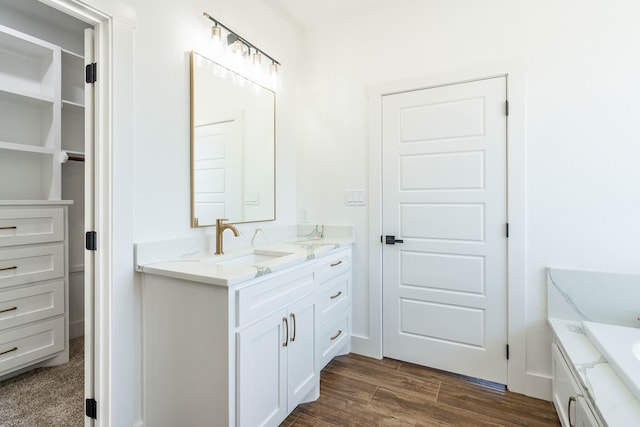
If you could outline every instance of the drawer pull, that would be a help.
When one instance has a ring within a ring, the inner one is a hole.
[[[336,335],[335,335],[331,337],[330,338],[331,342],[332,341],[336,339],[342,334],[342,330],[339,330]]]
[[[13,347],[12,349],[4,351],[5,352],[0,352],[0,356],[8,353],[13,352],[18,350],[18,347]]]
[[[339,291],[337,294],[330,296],[330,299],[334,299],[340,297],[338,296],[342,295],[342,291]]]
[[[331,267],[335,267],[343,263],[342,262],[341,260],[335,263],[330,264]]]
[[[282,345],[283,347],[287,347],[288,346],[289,336],[289,328],[288,321],[287,317],[283,317],[282,319],[284,323],[284,328],[286,332],[285,339]]]
[[[6,309],[0,310],[0,313],[3,313],[11,311],[17,310],[17,307],[16,306]]]
[[[4,267],[0,268],[0,271],[12,270],[17,269],[17,266],[12,266],[10,267]]]
[[[6,230],[13,229],[17,229],[17,226],[2,226],[1,228],[0,226],[0,230]]]
[[[576,397],[572,396],[570,396],[568,400],[567,411],[567,415],[570,427],[576,427],[576,425],[572,423],[571,418],[571,407],[572,402],[576,403]]]
[[[295,314],[291,312],[290,316],[292,320],[293,326],[293,332],[292,337],[289,341],[294,342],[296,338],[296,321]]]

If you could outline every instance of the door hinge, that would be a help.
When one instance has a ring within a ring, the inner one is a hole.
[[[507,343],[506,348],[506,359],[509,360],[509,346]]]
[[[509,238],[509,223],[507,222],[505,226],[505,230],[506,238]]]
[[[380,239],[381,244],[383,241],[383,237],[381,234]]]
[[[509,116],[509,102],[507,99],[505,102],[505,115],[508,116]]]
[[[86,245],[86,249],[94,251],[97,250],[97,233],[94,231],[90,231],[86,232],[86,237],[85,241]]]
[[[87,398],[85,401],[85,410],[86,416],[93,419],[97,419],[97,403],[95,399],[91,398]]]
[[[86,66],[86,71],[85,75],[86,79],[85,78],[86,83],[95,83],[97,80],[97,65],[96,63],[92,63],[87,65]]]

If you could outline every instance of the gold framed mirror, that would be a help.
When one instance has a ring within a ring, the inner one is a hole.
[[[213,226],[217,218],[226,218],[232,223],[253,222],[275,220],[275,93],[204,56],[192,51],[191,56],[191,227]]]

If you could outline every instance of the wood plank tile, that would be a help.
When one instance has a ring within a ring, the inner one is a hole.
[[[356,355],[336,357],[321,373],[321,393],[318,401],[299,405],[281,427],[304,427],[308,426],[329,427],[345,426],[364,427],[383,426],[387,427],[498,426],[504,427],[523,426],[531,427],[546,426],[561,426],[551,403],[506,391],[501,385],[487,384],[470,378],[391,359],[376,360]]]
[[[397,417],[411,418],[416,420],[416,426],[420,425],[453,426],[471,425],[478,426],[507,426],[512,424],[505,423],[501,423],[500,420],[441,404],[429,400],[421,399],[415,394],[392,392],[381,387],[374,396],[370,405],[384,410],[385,412],[394,414]]]
[[[501,393],[497,391],[472,385],[462,386],[457,386],[449,384],[442,384],[438,398],[438,402],[451,406],[507,421],[513,425],[518,425],[530,427],[558,426],[558,419],[550,403],[542,400],[527,397],[506,391]]]
[[[332,392],[349,400],[360,403],[367,404],[371,399],[378,386],[343,374],[339,371],[325,370],[321,374],[321,394]]]
[[[361,382],[383,386],[391,390],[396,390],[405,392],[410,391],[426,396],[435,401],[438,393],[440,382],[429,379],[424,379],[411,375],[400,373],[396,370],[389,370],[385,367],[381,368],[377,367],[372,369],[371,365],[364,364],[359,361],[350,361],[342,359],[334,362],[327,366],[323,372],[329,373],[358,380]]]
[[[393,419],[392,415],[384,414],[380,414],[370,409],[367,405],[341,398],[329,393],[324,393],[326,394],[315,402],[300,405],[301,412],[320,420],[342,426],[363,427],[367,427],[376,426],[385,419]]]

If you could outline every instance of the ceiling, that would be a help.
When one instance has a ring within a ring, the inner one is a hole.
[[[355,14],[360,11],[377,6],[385,0],[262,0],[277,12],[295,24],[303,28],[314,27],[322,24],[329,20]]]

